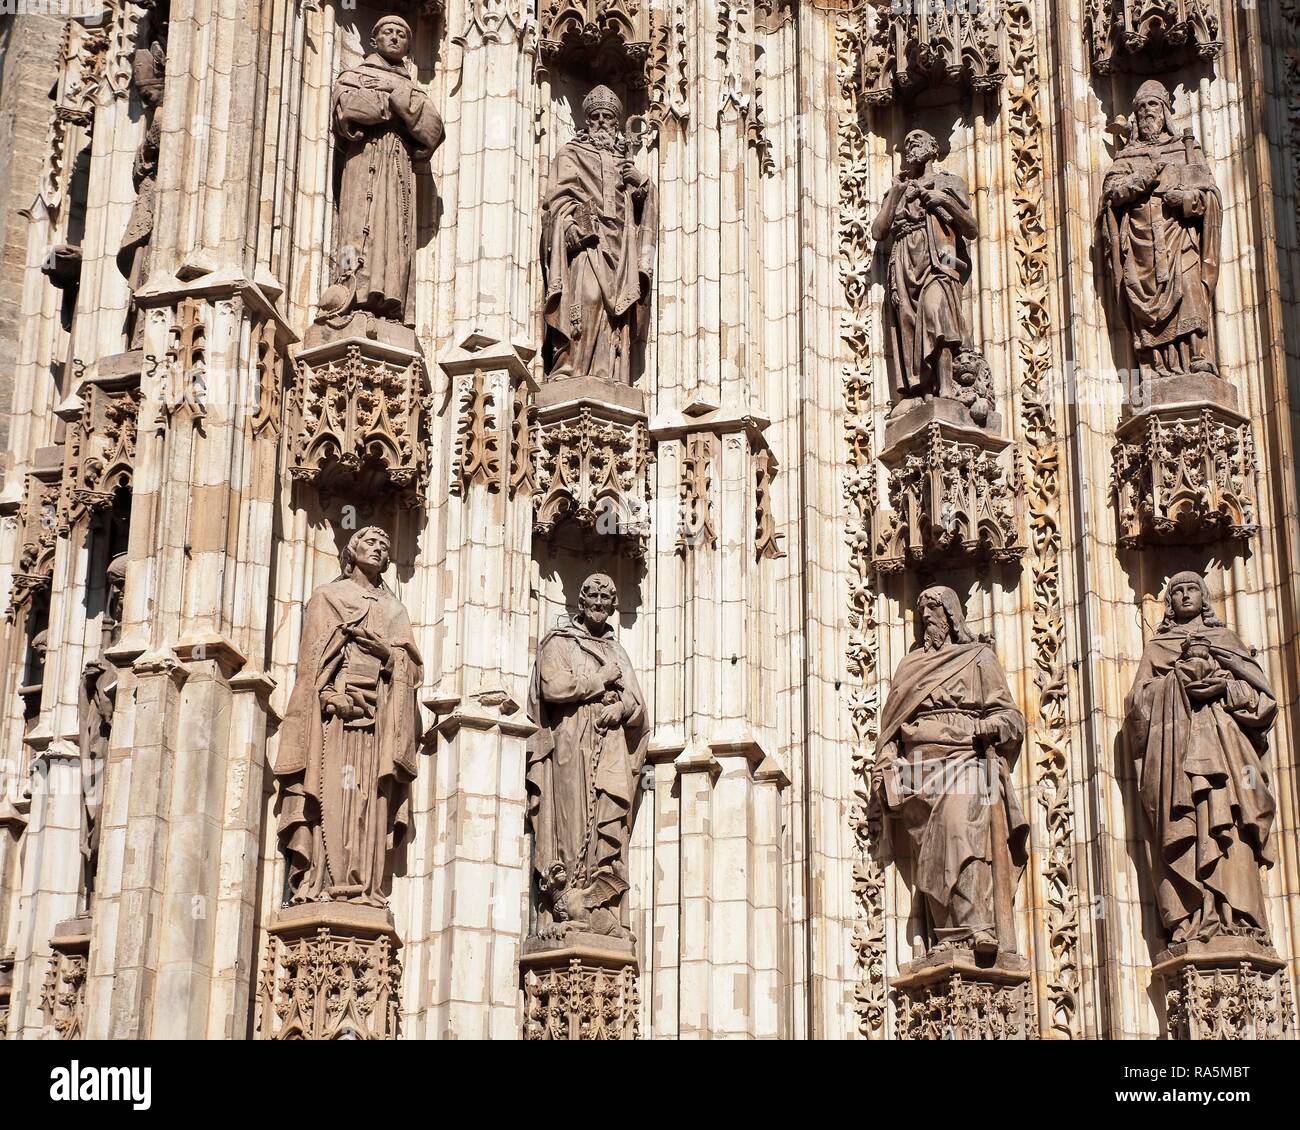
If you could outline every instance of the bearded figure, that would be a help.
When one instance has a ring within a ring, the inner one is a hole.
[[[318,321],[332,320],[358,310],[408,325],[413,324],[410,285],[415,239],[415,162],[427,161],[443,140],[444,126],[428,95],[411,80],[406,63],[413,37],[408,23],[397,15],[386,15],[375,23],[370,42],[372,49],[360,65],[344,70],[333,85],[333,121],[344,163],[338,197],[334,275],[320,302]]]
[[[952,381],[957,358],[974,350],[963,298],[971,270],[967,242],[979,233],[966,185],[959,176],[931,169],[939,151],[935,138],[925,130],[911,130],[904,142],[901,174],[893,180],[872,229],[874,240],[888,246],[885,316],[885,333],[891,383],[891,402],[895,408],[910,398],[959,398]]]
[[[1125,709],[1129,748],[1140,761],[1140,793],[1147,822],[1157,907],[1168,942],[1206,941],[1218,934],[1246,936],[1267,945],[1268,941],[1260,868],[1274,863],[1268,840],[1276,809],[1263,762],[1278,706],[1266,676],[1249,649],[1212,611],[1205,582],[1199,573],[1183,572],[1170,579],[1165,593],[1166,618],[1146,647]]]
[[[407,611],[381,579],[391,560],[388,534],[375,526],[355,533],[342,556],[343,576],[315,590],[307,604],[296,679],[281,728],[275,774],[280,784],[278,836],[288,862],[288,881],[292,903],[335,900],[385,907],[383,888],[389,856],[404,840],[409,823],[408,801],[421,731],[417,695],[423,672]]]
[[[992,648],[969,633],[955,591],[935,585],[921,592],[917,606],[924,638],[898,665],[882,715],[880,737],[872,777],[875,795],[898,846],[911,849],[915,888],[920,897],[928,953],[965,946],[984,964],[1017,950],[1012,904],[1027,858],[1028,827],[1009,774],[1024,735],[1025,719],[1013,701],[1003,670]]]
[[[529,742],[527,778],[528,822],[533,838],[533,869],[540,902],[539,936],[556,936],[572,929],[620,937],[629,935],[620,916],[620,899],[627,888],[626,859],[637,785],[649,735],[645,701],[625,650],[613,639],[610,618],[618,604],[615,584],[607,575],[594,574],[580,588],[578,616],[561,622],[540,641],[530,685],[528,715],[539,727]]]
[[[1174,123],[1172,96],[1158,80],[1143,83],[1134,99],[1135,122],[1128,141],[1103,181],[1101,220],[1102,233],[1116,306],[1126,311],[1142,379],[1193,373],[1217,374],[1213,328],[1213,305],[1219,270],[1223,203],[1208,162],[1189,129],[1179,136]]]
[[[597,86],[584,99],[585,128],[559,151],[551,167],[542,215],[542,262],[546,287],[544,311],[547,372],[550,379],[590,376],[626,385],[632,384],[632,346],[644,335],[657,238],[657,206],[654,185],[633,163],[630,142],[624,130],[623,105],[609,87]]]

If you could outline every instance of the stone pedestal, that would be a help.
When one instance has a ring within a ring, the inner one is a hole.
[[[289,472],[292,479],[313,483],[325,495],[365,496],[391,490],[407,505],[416,506],[423,497],[428,479],[430,384],[426,364],[413,330],[358,313],[338,326],[313,325],[295,359],[295,382],[288,403]]]
[[[1294,1003],[1284,960],[1271,948],[1243,937],[1216,937],[1207,942],[1177,943],[1158,955],[1152,968],[1153,978],[1165,989],[1168,1038],[1176,1040],[1288,1040],[1296,1038]]]
[[[523,945],[520,966],[525,1002],[524,1038],[530,1040],[632,1040],[638,1038],[639,992],[639,969],[633,941],[572,931],[561,939],[529,938]]]
[[[259,991],[258,1038],[275,1040],[394,1039],[398,1036],[401,967],[397,952],[401,945],[388,909],[353,904],[324,902],[281,908],[273,923]]]
[[[1009,453],[1010,442],[999,435],[1001,420],[994,412],[984,428],[973,424],[965,407],[956,401],[935,399],[920,404],[887,421],[881,461],[887,470],[890,510],[878,512],[874,563],[878,572],[895,573],[910,565],[955,566],[977,562],[1006,562],[1018,560],[1025,552],[1019,536],[1017,491]]]
[[[967,1040],[1024,1040],[1038,1037],[1027,961],[1016,954],[1001,954],[993,965],[978,964],[969,948],[946,951],[903,966],[892,982],[896,998],[896,1038],[910,1040],[960,1039]]]
[[[630,557],[643,558],[650,538],[648,468],[652,459],[644,392],[594,378],[573,378],[544,383],[536,394],[532,438],[535,466],[533,489],[535,515],[534,530],[538,536],[582,551],[600,544],[617,546]]]
[[[1237,410],[1236,389],[1214,376],[1179,377],[1153,382],[1145,405],[1118,426],[1113,456],[1112,493],[1116,504],[1119,544],[1131,549],[1147,544],[1198,544],[1225,538],[1244,541],[1253,537],[1258,529],[1255,502],[1255,450],[1249,420]]]
[[[51,957],[41,996],[41,1006],[48,1027],[58,1039],[80,1039],[85,1035],[86,990],[91,934],[91,920],[89,915],[81,915],[58,924],[51,939]]]

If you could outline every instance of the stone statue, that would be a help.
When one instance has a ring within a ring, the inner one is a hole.
[[[624,129],[622,104],[611,89],[598,85],[584,98],[585,129],[561,148],[552,165],[543,205],[542,258],[546,289],[544,311],[548,376],[552,379],[590,376],[627,385],[632,384],[632,349],[644,331],[657,239],[657,200],[653,183],[633,165],[631,143]]]
[[[1009,774],[1024,735],[1024,718],[1013,701],[1004,673],[992,648],[968,632],[957,595],[950,587],[932,586],[921,593],[916,607],[924,629],[921,642],[899,663],[883,713],[872,786],[897,843],[911,846],[915,888],[922,897],[928,952],[968,946],[982,963],[1017,951],[1012,910],[1015,892],[1027,860],[1028,827]]]
[[[105,769],[107,764],[117,692],[117,669],[105,655],[120,638],[122,601],[127,558],[125,554],[119,554],[110,562],[106,572],[106,600],[101,630],[101,649],[97,656],[86,663],[83,669],[79,706],[80,729],[79,746],[82,779],[83,813],[81,832],[81,850],[83,866],[83,890],[87,910],[93,893],[99,853]]]
[[[529,694],[528,714],[539,727],[529,742],[527,775],[528,819],[533,838],[533,868],[540,898],[539,935],[556,937],[573,930],[627,938],[620,916],[620,901],[627,888],[626,856],[637,786],[649,733],[646,706],[626,652],[613,638],[610,618],[618,605],[614,581],[602,574],[593,574],[580,587],[578,616],[560,621],[539,643]]]
[[[1219,269],[1223,204],[1210,167],[1190,129],[1176,133],[1171,95],[1158,80],[1143,82],[1134,99],[1135,124],[1129,129],[1129,139],[1103,181],[1101,223],[1105,252],[1117,307],[1126,310],[1142,379],[1190,373],[1217,374],[1213,328],[1213,304]]]
[[[146,131],[135,155],[132,173],[136,196],[116,259],[119,271],[127,281],[133,294],[145,281],[149,269],[151,240],[154,223],[155,201],[161,133],[160,109],[162,105],[165,85],[167,17],[165,8],[160,5],[154,7],[145,18],[149,26],[132,58],[131,81],[144,109]],[[134,346],[139,344],[143,329],[133,316],[129,335]]]
[[[400,16],[386,14],[375,23],[370,43],[372,50],[359,65],[342,71],[333,88],[332,117],[344,163],[338,196],[334,275],[320,302],[319,320],[324,321],[359,310],[408,325],[414,323],[409,290],[415,240],[415,162],[426,161],[442,142],[445,128],[428,95],[411,80],[405,62],[412,45],[411,27]]]
[[[407,611],[381,579],[391,560],[388,534],[375,526],[356,532],[342,555],[342,576],[314,591],[307,605],[295,683],[281,728],[275,774],[280,782],[278,837],[288,860],[289,886],[293,903],[338,900],[383,907],[388,854],[404,841],[408,825],[408,789],[416,774],[416,755],[421,733],[417,694],[423,672]]]
[[[875,241],[889,245],[885,308],[885,333],[891,383],[891,402],[896,410],[907,398],[960,398],[954,386],[954,370],[969,372],[976,362],[961,355],[973,352],[970,326],[963,299],[970,272],[970,256],[965,242],[978,236],[978,228],[965,182],[954,174],[930,171],[939,149],[934,136],[917,128],[905,137],[901,175],[894,178],[871,230]]]
[[[1146,648],[1126,705],[1128,746],[1140,763],[1140,793],[1147,820],[1158,911],[1169,942],[1205,941],[1217,934],[1246,936],[1268,944],[1260,868],[1273,865],[1268,842],[1275,806],[1263,760],[1277,712],[1277,701],[1252,651],[1213,612],[1203,577],[1192,571],[1172,576],[1165,591],[1166,618]]]

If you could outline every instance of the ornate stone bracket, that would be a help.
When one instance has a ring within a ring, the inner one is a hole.
[[[717,548],[717,532],[714,520],[711,488],[716,456],[717,438],[712,432],[694,432],[684,439],[681,460],[680,503],[681,516],[676,547],[679,553],[685,553],[689,549],[705,546]]]
[[[1219,936],[1206,943],[1180,943],[1159,954],[1153,967],[1153,976],[1165,989],[1168,1038],[1175,1040],[1275,1040],[1296,1038],[1294,1003],[1285,963],[1274,950],[1245,938]]]
[[[576,529],[580,540],[589,545],[592,539],[612,539],[627,555],[641,559],[648,549],[650,484],[648,471],[653,455],[646,421],[644,393],[592,378],[575,378],[544,383],[537,395],[533,430],[535,534],[553,541],[565,525]]]
[[[351,325],[337,335],[309,331],[305,346],[295,356],[295,382],[289,394],[288,413],[289,473],[294,480],[312,483],[323,493],[367,494],[394,491],[405,505],[416,506],[423,497],[428,478],[429,419],[431,407],[430,384],[425,360],[409,330],[400,340],[355,332]]]
[[[136,351],[103,359],[96,368],[95,374],[85,379],[78,390],[79,410],[70,422],[64,447],[64,464],[58,504],[58,533],[64,537],[96,511],[110,507],[118,490],[130,490],[134,471],[137,426],[141,397],[140,379],[143,354]]]
[[[524,1038],[528,1040],[634,1040],[639,1036],[639,968],[631,942],[585,934],[573,934],[560,942],[531,938],[524,942],[520,964],[525,998]]]
[[[899,1040],[1035,1040],[1038,1034],[1027,962],[1015,955],[1003,955],[995,966],[978,966],[967,951],[956,950],[904,966],[892,983],[896,1006],[896,1035]]]
[[[652,35],[648,0],[541,0],[538,13],[540,70],[574,69],[594,79],[625,80],[633,90],[644,89],[647,84],[646,66]]]
[[[1235,391],[1231,401],[1157,405],[1139,412],[1118,427],[1113,456],[1112,492],[1116,502],[1119,543],[1130,550],[1153,544],[1197,544],[1222,539],[1249,540],[1258,529],[1255,507],[1255,450],[1249,421],[1235,411]]]
[[[888,105],[898,101],[942,102],[964,91],[987,92],[999,90],[1005,79],[1001,25],[1001,5],[993,0],[976,0],[970,4],[932,3],[927,0],[901,4],[896,0],[870,0],[875,22],[862,64],[863,99],[868,105]]]
[[[85,1022],[85,996],[92,923],[87,915],[59,923],[51,940],[52,955],[41,993],[41,1006],[48,1027],[58,1039],[71,1040],[83,1038]]]
[[[259,989],[259,1038],[273,1040],[378,1040],[398,1038],[401,968],[397,953],[401,945],[388,910],[351,903],[308,903],[280,909],[270,930],[269,944]]]
[[[35,593],[49,589],[51,581],[58,523],[59,503],[63,464],[63,447],[57,446],[40,449],[37,454],[36,466],[25,475],[23,498],[18,511],[18,536],[19,558],[13,573],[7,619],[14,623],[21,609],[27,606]]]
[[[785,535],[777,531],[772,493],[773,485],[779,466],[774,455],[768,447],[761,447],[753,453],[755,480],[755,552],[758,559],[786,557],[786,552],[779,546]]]
[[[1136,70],[1144,73],[1173,70],[1194,60],[1211,61],[1223,52],[1217,0],[1088,0],[1087,25],[1093,70],[1100,75],[1122,70]]]
[[[909,566],[979,562],[1005,563],[1019,560],[1025,551],[1019,535],[1017,474],[1004,455],[1011,442],[964,420],[961,407],[951,402],[930,401],[886,426],[886,448],[879,458],[887,469],[891,510],[878,512],[874,564],[879,573],[897,573]]]

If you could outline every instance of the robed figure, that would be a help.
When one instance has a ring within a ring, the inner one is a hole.
[[[1104,179],[1100,222],[1115,304],[1126,313],[1141,374],[1145,378],[1194,373],[1217,374],[1213,328],[1213,305],[1219,270],[1223,202],[1209,163],[1190,130],[1176,133],[1171,95],[1158,80],[1149,80],[1140,87],[1134,100],[1134,120],[1129,139]]]
[[[389,853],[403,843],[409,822],[409,787],[416,774],[416,755],[421,733],[417,696],[422,670],[407,611],[381,579],[389,563],[389,539],[383,530],[371,526],[354,534],[342,556],[343,576],[315,590],[307,604],[295,682],[282,725],[274,772],[280,783],[278,835],[287,860],[291,901],[343,900],[384,907],[383,887]]]
[[[82,860],[82,895],[88,910],[93,893],[100,849],[105,779],[118,686],[117,669],[106,654],[120,638],[123,594],[127,557],[120,553],[109,562],[105,577],[105,606],[101,626],[101,646],[98,654],[83,666],[79,700],[79,750],[83,805],[80,844]]]
[[[405,61],[413,42],[409,25],[400,16],[386,15],[375,24],[371,41],[372,50],[359,65],[343,70],[333,88],[332,117],[343,158],[336,222],[334,275],[320,302],[319,321],[361,310],[408,325],[413,324],[410,287],[416,232],[415,163],[426,161],[443,141],[444,126],[428,95],[410,78]]]
[[[1009,773],[1024,735],[1024,718],[1012,698],[1003,670],[992,648],[969,632],[955,591],[935,585],[920,593],[917,613],[923,624],[923,639],[898,665],[883,712],[873,776],[875,791],[897,847],[910,848],[915,889],[921,897],[928,951],[967,946],[983,961],[1017,950],[1012,912],[1015,892],[1026,863],[1028,829]]]
[[[144,111],[145,131],[134,158],[132,176],[136,195],[116,258],[117,266],[133,294],[144,284],[149,270],[151,241],[154,226],[161,133],[160,111],[165,89],[167,13],[164,5],[157,5],[144,16],[148,26],[142,38],[145,44],[134,50],[131,67],[131,83],[139,98]],[[133,307],[129,335],[133,345],[139,345],[143,334],[143,325],[136,317]]]
[[[587,578],[579,593],[579,614],[558,624],[540,641],[529,692],[528,715],[539,727],[529,741],[527,777],[528,824],[533,837],[533,871],[540,897],[539,934],[552,934],[572,928],[622,937],[628,934],[619,917],[620,898],[627,888],[626,857],[640,771],[645,757],[648,729],[646,704],[626,652],[613,637],[610,619],[618,601],[614,582],[602,573]]]
[[[543,203],[542,230],[542,260],[545,282],[544,322],[548,378],[590,377],[631,385],[633,346],[644,336],[657,238],[657,201],[653,183],[633,164],[630,142],[624,130],[622,103],[608,87],[596,86],[584,100],[585,129],[562,147],[553,161]]]
[[[1222,933],[1268,941],[1260,868],[1274,863],[1268,839],[1276,810],[1263,760],[1277,712],[1277,701],[1252,651],[1213,613],[1203,578],[1195,571],[1176,574],[1166,587],[1166,618],[1146,647],[1126,707],[1129,748],[1140,763],[1140,793],[1148,824],[1157,909],[1169,943],[1205,940]]]
[[[959,355],[974,348],[963,296],[970,274],[970,256],[966,241],[977,237],[978,228],[965,183],[959,176],[930,168],[939,153],[936,139],[924,130],[911,130],[904,142],[901,174],[892,182],[872,229],[875,241],[888,245],[885,308],[885,335],[891,384],[891,401],[896,408],[907,398],[955,397],[953,370]]]

